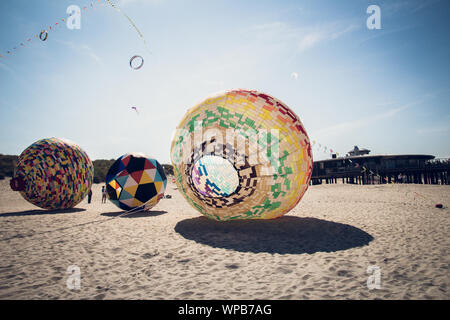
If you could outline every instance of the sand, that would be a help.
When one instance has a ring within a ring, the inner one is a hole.
[[[384,185],[380,186],[332,185],[311,186],[298,206],[284,217],[270,221],[238,221],[223,223],[207,220],[187,204],[173,184],[169,183],[166,194],[172,195],[172,199],[163,199],[150,213],[141,212],[125,217],[117,217],[121,212],[112,203],[101,204],[100,185],[95,185],[92,204],[85,200],[74,209],[67,212],[46,212],[28,203],[17,193],[10,191],[8,179],[0,181],[0,299],[449,299],[449,208],[439,209],[434,207],[435,202],[450,206],[450,186],[410,185]],[[80,268],[80,289],[69,289],[67,268],[73,264]],[[380,289],[367,288],[368,267],[374,265],[380,268]],[[419,192],[429,199],[414,196],[414,192]]]

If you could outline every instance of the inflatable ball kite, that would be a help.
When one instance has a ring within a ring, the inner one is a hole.
[[[141,154],[135,153],[130,153],[122,156],[114,162],[107,173],[106,180],[107,195],[110,201],[114,203],[119,208],[127,211],[135,208],[142,207],[142,209],[148,210],[155,206],[163,197],[167,183],[167,179],[162,166],[160,165],[158,161]]]
[[[306,132],[298,116],[286,105],[273,97],[256,91],[244,90],[232,90],[209,97],[188,111],[178,126],[171,147],[171,156],[177,185],[182,194],[193,207],[209,218],[223,221],[237,219],[272,219],[282,216],[296,206],[308,187],[313,165],[310,142]]]
[[[94,173],[93,165],[87,154],[76,144],[68,140],[56,138],[50,138],[37,141],[22,152],[18,159],[18,164],[13,178],[10,183],[11,187],[14,191],[19,191],[24,198],[31,203],[39,207],[46,209],[65,209],[74,207],[82,201],[88,193],[92,185]]]

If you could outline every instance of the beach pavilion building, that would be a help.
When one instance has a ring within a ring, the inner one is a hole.
[[[417,154],[391,155],[370,155],[370,150],[355,146],[353,150],[349,151],[345,157],[338,157],[334,153],[331,159],[316,161],[315,160],[311,180],[312,185],[320,184],[324,181],[327,183],[337,183],[341,178],[343,183],[361,184],[392,183],[443,184],[449,184],[450,170],[450,163],[448,159],[443,161],[441,160],[434,161],[435,157],[433,155]]]

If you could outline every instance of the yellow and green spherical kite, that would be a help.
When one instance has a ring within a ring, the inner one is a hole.
[[[171,147],[171,154],[177,186],[189,203],[204,215],[210,218],[222,221],[240,219],[271,219],[279,217],[288,212],[298,204],[308,187],[313,165],[310,141],[298,116],[282,102],[266,94],[255,91],[237,89],[213,95],[189,110],[178,126]]]

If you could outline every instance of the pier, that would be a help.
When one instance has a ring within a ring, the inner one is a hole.
[[[363,185],[370,184],[403,183],[425,184],[446,185],[450,185],[450,159],[436,159],[431,155],[414,154],[404,155],[368,155],[367,149],[363,149],[365,154],[358,154],[356,146],[355,148],[356,152],[351,152],[346,157],[337,158],[334,154],[332,159],[328,159],[319,161],[315,161],[310,184],[315,185],[324,183],[327,184],[332,184],[340,182],[348,184],[359,184]]]

